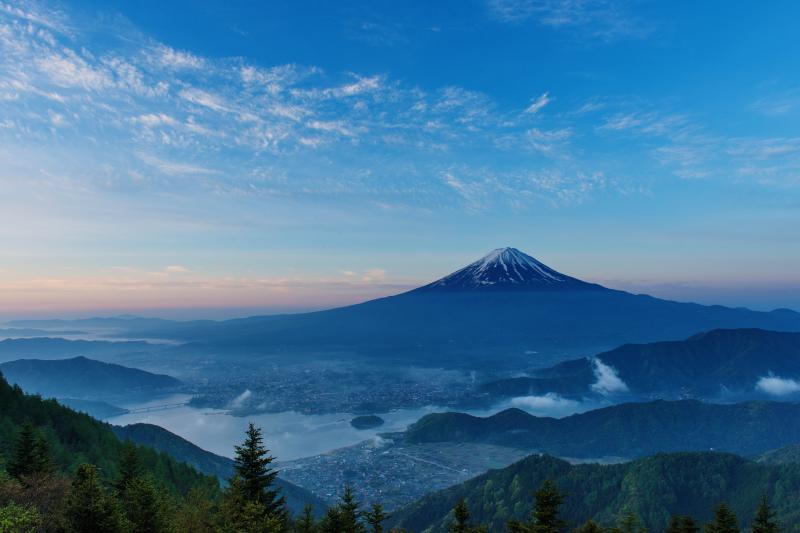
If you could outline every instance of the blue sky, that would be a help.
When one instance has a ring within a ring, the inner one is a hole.
[[[800,3],[772,2],[767,10],[752,2],[665,2],[594,0],[477,0],[453,2],[66,2],[0,3],[0,305],[6,314],[129,311],[187,314],[186,307],[212,314],[325,307],[391,293],[436,278],[498,246],[514,245],[564,273],[622,288],[681,299],[758,307],[800,307],[800,51],[796,29]]]

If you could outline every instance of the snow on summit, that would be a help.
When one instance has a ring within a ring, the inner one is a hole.
[[[427,286],[428,289],[445,288],[516,287],[550,289],[586,287],[595,287],[592,285],[562,274],[515,248],[507,247],[493,250],[480,259],[453,273]]]

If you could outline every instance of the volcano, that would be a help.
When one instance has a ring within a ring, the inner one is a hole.
[[[185,341],[184,350],[193,354],[236,354],[256,357],[288,355],[293,360],[335,356],[402,365],[421,365],[447,368],[514,367],[546,366],[563,360],[592,355],[624,344],[683,339],[696,333],[721,328],[757,328],[782,331],[800,331],[800,314],[789,311],[760,312],[744,309],[676,302],[607,288],[565,275],[515,248],[499,248],[451,274],[429,284],[404,293],[349,306],[322,311],[290,315],[260,316],[219,322],[183,323],[147,332],[147,336]]]

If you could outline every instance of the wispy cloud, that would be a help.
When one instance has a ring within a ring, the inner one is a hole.
[[[164,160],[150,154],[140,153],[138,158],[148,165],[167,175],[172,176],[192,174],[206,175],[219,173],[217,171],[188,163]]]
[[[525,109],[525,113],[533,114],[537,113],[551,102],[548,91],[534,99],[529,106]]]
[[[632,15],[627,8],[627,2],[619,0],[488,0],[487,5],[492,16],[497,20],[507,23],[520,23],[531,20],[548,27],[564,29],[571,28],[580,30],[588,37],[607,40],[623,37],[642,37],[650,33],[650,27]]]
[[[781,92],[760,98],[752,104],[752,108],[757,111],[769,116],[779,116],[786,115],[800,109],[800,90],[792,90]]]

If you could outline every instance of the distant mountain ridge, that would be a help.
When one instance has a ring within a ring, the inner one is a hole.
[[[604,457],[634,458],[662,452],[715,450],[747,455],[753,455],[800,441],[800,404],[787,402],[748,402],[728,405],[705,403],[694,400],[658,401],[615,405],[559,419],[535,416],[518,409],[509,409],[484,418],[461,413],[441,413],[426,415],[407,429],[403,436],[410,443],[441,442],[485,442],[566,457],[589,459]]]
[[[33,338],[21,338],[7,339],[0,341],[0,362],[4,362],[24,358],[49,359],[59,359],[78,356],[110,358],[114,356],[156,351],[163,347],[143,341],[73,340],[50,337],[35,337]]]
[[[596,366],[599,362],[612,370],[624,385],[626,394],[632,396],[672,399],[689,397],[720,400],[789,397],[800,397],[800,384],[793,393],[793,384],[800,383],[800,333],[770,331],[758,329],[719,329],[694,335],[682,341],[669,341],[646,344],[627,344],[596,356],[563,362],[552,367],[536,371],[533,376],[500,380],[485,384],[481,389],[495,396],[541,395],[551,392],[571,397],[581,397],[592,394],[598,380]]]
[[[186,343],[168,350],[178,357],[226,354],[243,357],[287,357],[293,361],[314,360],[331,356],[388,365],[417,365],[450,368],[487,369],[515,369],[547,366],[563,360],[592,355],[624,344],[684,339],[697,332],[720,328],[758,328],[779,331],[800,331],[800,314],[784,310],[769,313],[670,301],[609,289],[570,277],[515,249],[503,248],[429,285],[397,295],[329,310],[289,315],[260,316],[223,321],[161,322],[118,333],[122,337],[169,339]],[[26,322],[18,325],[37,326]]]
[[[68,359],[51,360],[23,359],[0,364],[0,371],[10,383],[15,383],[28,393],[57,398],[62,397],[81,399],[111,399],[119,397],[135,395],[149,395],[172,391],[181,385],[180,381],[170,376],[148,372],[115,364],[100,362],[81,356]]]

